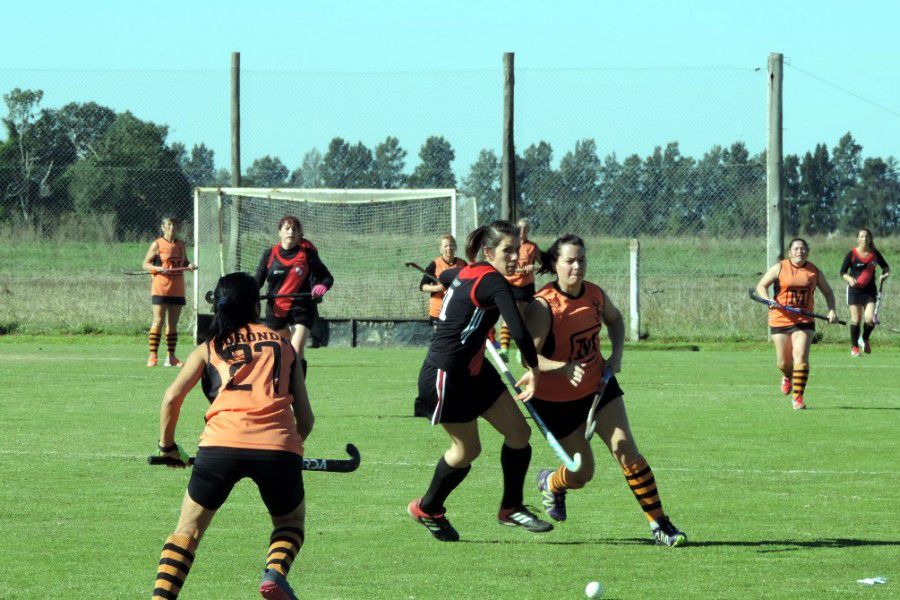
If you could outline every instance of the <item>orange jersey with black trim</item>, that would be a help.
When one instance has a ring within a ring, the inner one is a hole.
[[[284,451],[303,455],[303,442],[297,430],[292,404],[294,399],[291,390],[292,375],[296,365],[295,353],[289,342],[273,330],[263,325],[254,323],[238,331],[224,343],[221,356],[216,353],[213,341],[208,342],[210,357],[202,377],[202,388],[211,404],[206,414],[206,426],[201,436],[200,446],[211,446]]]
[[[585,280],[579,297],[573,297],[561,291],[555,282],[545,285],[534,296],[547,302],[551,313],[551,327],[540,354],[551,360],[584,364],[585,373],[581,382],[573,387],[566,376],[560,373],[541,373],[536,386],[535,397],[542,400],[562,402],[584,398],[597,390],[602,379],[605,361],[601,354],[599,336],[602,326],[601,316],[605,305],[605,297],[602,288]]]
[[[813,263],[807,262],[801,267],[793,265],[789,259],[783,259],[781,263],[780,271],[777,279],[774,284],[774,300],[783,305],[795,307],[812,312],[814,308],[814,297],[819,275],[819,270]],[[798,324],[814,322],[814,318],[808,316],[790,312],[775,308],[769,311],[769,326],[776,327],[784,327]]]
[[[169,241],[161,237],[155,241],[158,249],[157,257],[152,261],[154,265],[166,269],[187,267],[189,263],[184,242],[180,240]],[[151,295],[170,297],[185,297],[185,285],[183,271],[170,274],[152,274],[151,279]]]
[[[466,266],[466,262],[457,256],[452,264],[447,264],[441,255],[433,260],[435,267],[434,277],[439,279],[441,273],[452,268],[461,268]],[[430,293],[428,310],[429,316],[435,318],[439,316],[443,300],[445,294],[445,290]]]
[[[526,241],[521,243],[518,254],[517,269],[533,265],[537,258],[539,251],[537,245],[530,241]],[[517,272],[512,275],[506,277],[510,284],[517,287],[522,287],[534,283],[535,279],[533,270],[526,272]]]

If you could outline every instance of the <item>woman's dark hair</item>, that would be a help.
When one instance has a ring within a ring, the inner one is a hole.
[[[223,276],[219,279],[213,295],[213,306],[214,312],[213,319],[207,334],[207,340],[213,340],[216,353],[221,356],[224,343],[238,330],[257,320],[259,307],[259,289],[254,278],[247,273],[237,272]]]
[[[857,233],[864,231],[868,234],[869,238],[869,249],[873,250],[876,248],[873,235],[870,229],[864,227],[860,227]]]
[[[300,229],[302,226],[300,221],[298,217],[291,215],[285,215],[279,220],[277,229],[279,230],[287,223],[291,223],[295,229]]]
[[[538,271],[539,274],[554,272],[554,266],[560,255],[560,248],[565,245],[575,245],[585,249],[584,241],[579,236],[572,234],[566,234],[555,240],[547,250],[540,252],[540,267]]]
[[[809,250],[809,246],[808,242],[804,239],[800,237],[795,237],[789,242],[788,246],[788,250],[791,248],[794,243],[795,242],[799,241],[803,243],[806,247],[808,252]]]
[[[510,236],[517,237],[519,234],[519,230],[513,223],[503,220],[497,220],[487,225],[481,226],[474,230],[468,235],[465,248],[466,256],[469,262],[473,262],[477,259],[478,252],[486,248],[494,248],[504,236]]]

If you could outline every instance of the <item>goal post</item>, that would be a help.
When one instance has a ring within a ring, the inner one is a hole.
[[[398,320],[426,318],[426,297],[418,288],[420,275],[405,267],[408,260],[426,264],[437,255],[441,235],[449,232],[456,236],[461,249],[465,236],[477,226],[477,201],[455,189],[298,189],[264,188],[196,188],[194,200],[194,263],[200,266],[194,275],[195,330],[202,331],[212,311],[204,298],[206,291],[212,290],[221,275],[236,271],[254,272],[264,251],[278,242],[277,223],[284,215],[294,215],[302,222],[304,237],[315,245],[323,261],[334,276],[335,284],[319,308],[323,318]]]

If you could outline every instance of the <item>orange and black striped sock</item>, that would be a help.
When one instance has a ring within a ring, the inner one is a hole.
[[[270,540],[270,547],[267,557],[266,569],[271,569],[286,577],[298,553],[304,542],[304,533],[302,529],[294,527],[278,527],[272,533]]]
[[[656,484],[654,475],[651,468],[643,457],[638,462],[622,467],[627,482],[645,515],[649,522],[656,521],[664,515]]]
[[[167,331],[165,335],[168,352],[170,355],[174,354],[176,349],[178,337],[177,331]]]
[[[194,560],[194,554],[198,544],[198,540],[189,535],[179,534],[171,534],[166,541],[161,555],[152,598],[156,599],[173,600],[177,598]]]
[[[796,400],[799,396],[803,396],[809,375],[809,367],[793,370],[793,398]]]
[[[557,493],[563,492],[570,489],[580,489],[585,485],[573,477],[571,472],[561,465],[548,479],[548,483],[550,491]]]
[[[505,324],[500,327],[500,343],[501,349],[507,350],[510,346],[510,332],[508,327]]]
[[[149,331],[148,337],[149,341],[149,350],[151,354],[157,354],[160,343],[161,334],[161,330],[158,328],[151,327]]]

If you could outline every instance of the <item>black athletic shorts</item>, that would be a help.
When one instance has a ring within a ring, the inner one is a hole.
[[[151,305],[165,305],[184,306],[186,302],[184,297],[175,297],[156,295],[151,295]]]
[[[789,334],[798,331],[810,331],[814,332],[816,328],[814,322],[807,323],[800,323],[792,325],[776,327],[770,326],[770,334]]]
[[[877,291],[874,285],[863,288],[856,288],[847,286],[846,296],[848,305],[857,305],[864,306],[870,303],[876,303]]]
[[[556,402],[532,398],[531,403],[547,426],[557,439],[562,439],[570,435],[577,430],[580,425],[585,424],[593,402],[594,394],[579,399],[565,402]],[[595,415],[599,413],[603,407],[624,394],[615,376],[612,376],[607,384],[595,410]]]
[[[292,325],[302,325],[311,330],[318,315],[316,304],[311,304],[308,306],[302,306],[293,308],[283,317],[275,316],[268,311],[265,320],[265,325],[270,328],[276,330],[285,329]]]
[[[188,486],[188,493],[193,500],[205,508],[217,511],[225,501],[236,483],[247,476],[257,484],[261,498],[272,516],[282,516],[296,509],[305,497],[302,476],[302,457],[292,452],[203,446],[198,449]]]
[[[465,372],[448,372],[426,364],[421,367],[418,383],[418,396],[415,402],[414,415],[430,418],[432,424],[445,423],[461,423],[473,421],[489,409],[506,389],[505,385],[493,366],[486,359],[478,375],[473,376]]]
[[[524,301],[525,302],[529,302],[533,299],[535,292],[535,283],[531,283],[521,287],[517,286],[511,285],[512,292],[514,299],[518,302]]]

